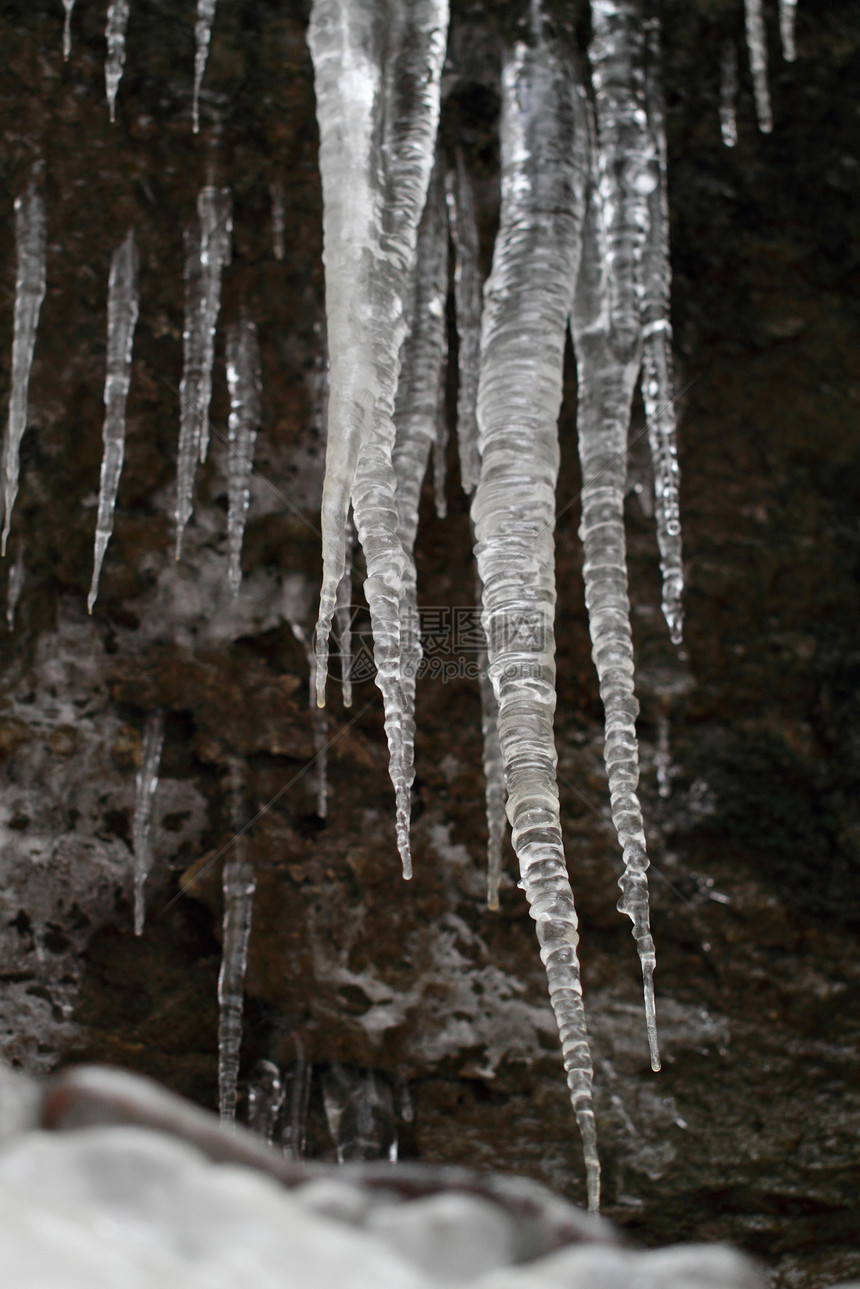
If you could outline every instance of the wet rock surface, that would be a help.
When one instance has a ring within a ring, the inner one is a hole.
[[[204,1106],[216,1104],[222,862],[230,856],[229,764],[245,766],[246,848],[258,874],[246,993],[242,1082],[261,1058],[310,1086],[305,1147],[311,1158],[336,1156],[324,1092],[330,1071],[372,1072],[387,1089],[401,1156],[519,1172],[583,1203],[582,1167],[535,939],[508,850],[499,914],[486,912],[480,713],[471,655],[450,649],[451,609],[473,604],[468,518],[452,444],[446,522],[425,492],[418,551],[421,605],[440,610],[441,633],[419,686],[413,882],[400,881],[379,696],[368,678],[347,711],[330,688],[329,817],[319,818],[305,653],[290,624],[312,627],[319,576],[321,213],[306,6],[246,3],[219,9],[204,84],[200,136],[191,134],[194,5],[133,5],[115,127],[104,104],[104,12],[77,5],[70,62],[62,63],[60,5],[6,6],[1,17],[0,125],[8,216],[0,221],[0,378],[8,395],[15,263],[12,203],[40,162],[48,225],[48,264],[8,562],[23,559],[24,581],[13,628],[0,642],[0,1028],[4,1056],[31,1073],[92,1058],[151,1074]],[[572,357],[566,379],[558,510],[559,772],[568,859],[581,916],[583,976],[594,1049],[606,1212],[641,1244],[727,1239],[764,1259],[776,1286],[805,1289],[860,1275],[858,1130],[860,1126],[860,891],[858,577],[858,126],[851,89],[860,33],[849,1],[798,13],[798,63],[782,64],[769,11],[775,132],[759,135],[743,56],[736,149],[722,146],[717,109],[721,42],[743,38],[740,4],[663,4],[687,593],[686,644],[675,653],[662,624],[645,439],[633,442],[628,520],[642,755],[664,1071],[650,1074],[633,940],[615,907],[619,866],[602,769],[602,719],[583,609]],[[183,316],[182,231],[209,176],[233,189],[235,237],[218,328],[210,458],[201,469],[181,563],[172,558]],[[86,616],[100,454],[109,258],[133,223],[141,255],[141,299],[116,523],[93,616]],[[457,4],[442,137],[464,148],[477,191],[485,269],[489,266],[497,204],[495,43],[517,8]],[[238,601],[227,586],[223,328],[246,304],[261,333],[264,403]],[[131,825],[144,719],[157,707],[167,713],[144,936],[131,932]],[[271,183],[284,186],[284,259],[273,256]],[[577,40],[588,38],[585,9],[574,14]]]

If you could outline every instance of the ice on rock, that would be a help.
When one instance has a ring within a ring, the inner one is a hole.
[[[578,374],[578,435],[583,484],[581,534],[584,546],[584,580],[592,647],[605,714],[604,758],[608,775],[612,817],[624,857],[619,910],[630,916],[643,974],[646,1020],[652,1067],[659,1068],[653,982],[655,955],[650,933],[644,824],[636,791],[639,776],[635,721],[637,715],[623,514],[630,409],[641,357],[640,291],[638,281],[655,178],[653,148],[647,127],[642,78],[643,35],[631,0],[593,0],[590,56],[597,112],[598,146],[586,213],[581,260],[571,319]]]
[[[243,790],[244,776],[238,758],[231,758],[229,769],[230,818],[234,837],[222,870],[222,886],[224,903],[221,962],[218,981],[219,1026],[218,1041],[219,1114],[222,1122],[231,1123],[235,1121],[238,1075],[241,1051],[244,992],[256,881],[253,867],[246,855]]]
[[[499,708],[498,727],[508,795],[507,810],[524,889],[536,928],[560,1036],[571,1099],[583,1140],[590,1208],[599,1202],[599,1166],[591,1088],[593,1075],[585,1023],[577,948],[578,926],[561,837],[553,725],[555,703],[554,612],[555,608],[554,545],[555,491],[559,457],[557,429],[566,329],[580,244],[587,166],[584,102],[570,59],[542,31],[538,6],[533,6],[533,40],[506,51],[502,79],[502,201],[491,275],[485,288],[477,411],[482,471],[472,506],[478,565],[483,588],[482,619],[488,644],[489,670]]]
[[[398,843],[405,877],[410,875],[409,800],[413,770],[404,753],[400,607],[406,558],[400,539],[394,467],[394,403],[399,371],[399,351],[406,332],[405,305],[414,266],[417,230],[433,165],[448,20],[448,0],[389,0],[381,5],[368,0],[314,0],[308,37],[314,66],[323,196],[324,257],[331,382],[325,479],[322,504],[323,576],[317,632],[317,702],[323,705],[328,666],[328,639],[346,559],[346,528],[350,499],[367,566],[365,592],[370,610],[378,684],[383,696],[392,781],[395,787]]]
[[[272,214],[273,253],[276,259],[280,262],[284,260],[285,252],[285,222],[284,189],[282,181],[276,181],[270,184],[270,191]]]
[[[722,139],[725,146],[730,147],[736,146],[738,138],[736,115],[736,101],[738,86],[738,75],[737,54],[734,43],[728,39],[724,44],[721,61],[720,103],[719,112]]]
[[[374,1070],[354,1070],[335,1062],[323,1077],[323,1095],[326,1118],[339,1163],[360,1160],[386,1159],[392,1163],[396,1162],[398,1149],[394,1109],[390,1084]]]
[[[479,244],[472,189],[461,150],[457,149],[455,167],[447,174],[446,189],[450,225],[455,254],[454,286],[458,352],[457,438],[462,488],[471,494],[477,484],[480,468],[476,410],[479,367],[482,285],[479,261]]]
[[[130,0],[111,0],[107,11],[106,34],[107,55],[105,69],[106,92],[111,123],[115,121],[115,106],[119,83],[123,72],[126,55],[126,33],[130,10]]]
[[[286,1157],[296,1159],[302,1158],[305,1152],[307,1119],[311,1086],[312,1066],[307,1057],[304,1047],[298,1035],[294,1035],[296,1051],[295,1059],[284,1068],[283,1079],[285,1091],[280,1143]]]
[[[766,31],[762,6],[762,0],[745,0],[745,23],[746,39],[753,84],[757,118],[759,129],[764,133],[770,133],[773,127],[772,112],[769,93],[767,70],[767,48]]]
[[[257,434],[261,417],[261,371],[259,342],[256,325],[244,313],[239,320],[228,327],[226,338],[227,378],[231,409],[228,421],[228,446],[227,450],[229,579],[234,596],[238,594],[241,581],[241,554],[250,499],[250,480]]]
[[[199,133],[199,101],[209,50],[217,0],[197,0],[197,16],[195,26],[195,37],[196,45],[192,116],[194,133]]]
[[[797,6],[797,0],[779,0],[779,18],[781,42],[784,59],[788,62],[796,61],[795,27]]]
[[[176,559],[180,558],[184,531],[192,513],[194,483],[197,461],[205,461],[208,443],[208,416],[211,397],[216,323],[220,307],[222,269],[231,261],[232,203],[230,190],[207,185],[198,195],[199,230],[185,230],[185,326],[183,334],[183,373],[180,385],[180,434],[178,455]]]
[[[151,833],[155,796],[157,790],[164,736],[164,715],[160,709],[149,714],[144,726],[141,767],[136,778],[135,803],[132,827],[134,886],[134,929],[136,935],[142,935],[145,919],[145,899],[144,888],[151,866]]]
[[[132,228],[112,257],[109,279],[106,376],[104,394],[106,413],[103,429],[104,450],[102,459],[93,574],[87,603],[90,614],[97,598],[101,567],[113,529],[116,499],[123,464],[126,433],[126,403],[130,385],[133,341],[139,310],[138,281],[138,258],[134,233]]]
[[[12,356],[11,393],[3,456],[5,514],[0,549],[0,554],[5,555],[13,510],[18,490],[20,444],[27,425],[29,386],[39,315],[46,288],[46,229],[44,203],[35,183],[31,182],[25,194],[15,199],[15,232],[17,259]]]

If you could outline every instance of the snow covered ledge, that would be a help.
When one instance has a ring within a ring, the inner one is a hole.
[[[20,1289],[166,1289],[226,1289],[253,1284],[254,1289],[427,1289],[442,1284],[488,1289],[731,1289],[762,1289],[764,1282],[748,1258],[724,1245],[689,1245],[642,1252],[623,1247],[612,1228],[529,1181],[419,1164],[335,1166],[290,1160],[263,1145],[242,1128],[224,1129],[214,1117],[143,1078],[98,1067],[79,1067],[38,1084],[0,1066],[0,1235],[5,1283]]]

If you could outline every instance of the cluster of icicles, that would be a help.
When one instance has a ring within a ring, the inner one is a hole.
[[[409,814],[413,769],[415,685],[420,660],[414,551],[421,489],[432,447],[437,508],[444,513],[446,311],[449,237],[453,247],[459,362],[457,429],[461,480],[471,502],[485,647],[481,681],[488,832],[488,903],[497,908],[505,811],[547,974],[571,1097],[584,1145],[590,1208],[599,1205],[599,1176],[589,1051],[577,953],[577,918],[563,851],[556,780],[553,539],[563,355],[569,327],[576,357],[586,603],[606,722],[605,755],[613,820],[623,852],[620,909],[630,917],[641,963],[651,1064],[659,1069],[643,821],[637,796],[638,766],[623,511],[631,401],[640,380],[652,457],[665,615],[672,641],[680,642],[682,574],[670,331],[666,158],[657,21],[643,17],[638,0],[591,0],[590,92],[571,50],[554,35],[538,0],[532,0],[521,37],[503,52],[501,129],[502,181],[500,222],[489,280],[482,288],[471,180],[462,154],[447,158],[436,144],[449,13],[447,0],[314,0],[310,29],[320,135],[330,385],[326,471],[322,509],[323,579],[315,646],[293,625],[308,654],[317,704],[324,705],[330,631],[337,623],[344,666],[344,701],[350,704],[348,618],[353,530],[361,542],[396,806],[396,834],[405,877],[411,876]],[[176,515],[176,558],[192,511],[196,463],[205,460],[222,271],[231,256],[231,192],[209,185],[198,195],[198,227],[186,232],[184,345]],[[124,451],[125,419],[138,306],[136,237],[131,229],[112,258],[109,286],[104,438],[90,611],[111,532]],[[39,311],[45,292],[45,211],[36,179],[16,202],[17,269],[10,409],[3,454],[5,496],[2,553],[10,531]],[[229,785],[237,839],[224,870],[225,913],[219,1032],[221,1114],[235,1116],[244,981],[256,878],[242,848],[242,785],[238,765]],[[227,332],[229,582],[238,593],[249,478],[260,415],[260,357],[256,326],[245,314]],[[164,734],[162,713],[146,723],[133,826],[135,931],[143,929],[152,814]],[[746,0],[746,27],[760,128],[771,129],[761,0]],[[111,119],[124,63],[130,0],[115,0],[108,6],[106,83]],[[195,130],[216,0],[198,0],[193,116]],[[736,59],[727,48],[722,67],[721,124],[725,144],[735,143]],[[793,59],[795,0],[780,0],[780,26],[786,59]],[[326,810],[323,714],[315,724],[320,813]],[[273,187],[275,254],[283,257],[283,192]],[[20,559],[10,573],[10,626],[21,581]],[[66,58],[74,0],[64,0]]]

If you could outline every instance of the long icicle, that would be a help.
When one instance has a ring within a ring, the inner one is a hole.
[[[129,0],[111,0],[107,13],[106,32],[107,55],[105,69],[106,94],[111,122],[115,122],[115,106],[119,83],[123,73],[126,55],[126,33],[130,10]]]
[[[665,113],[660,75],[660,22],[654,17],[644,24],[648,58],[645,76],[645,102],[658,179],[648,197],[649,222],[641,259],[642,374],[641,385],[654,477],[655,511],[662,578],[662,609],[673,643],[681,644],[683,624],[683,570],[679,498],[680,476],[678,458],[670,310],[669,210],[668,206]]]
[[[208,416],[211,397],[216,323],[220,307],[221,281],[224,266],[230,262],[232,223],[232,202],[230,190],[207,185],[198,195],[199,230],[185,230],[185,326],[183,336],[183,373],[180,385],[180,433],[178,455],[176,559],[180,559],[184,532],[193,510],[194,479],[198,460],[205,461],[208,439]]]
[[[470,495],[477,484],[480,469],[476,409],[479,364],[482,291],[479,257],[479,244],[472,189],[462,152],[457,148],[455,166],[447,175],[446,186],[450,226],[455,252],[455,307],[458,347],[457,437],[462,488]]]
[[[599,142],[586,213],[582,257],[571,320],[578,373],[578,434],[583,486],[581,534],[585,550],[584,577],[592,647],[605,714],[605,762],[609,783],[612,817],[624,857],[619,909],[631,918],[642,971],[647,1029],[652,1068],[660,1068],[653,985],[655,955],[650,930],[644,826],[636,790],[639,776],[635,721],[638,710],[633,683],[634,668],[628,592],[623,511],[630,409],[641,356],[640,292],[637,281],[649,215],[648,197],[656,179],[653,149],[647,130],[641,69],[643,42],[636,9],[631,0],[592,0],[593,39],[589,50],[596,101]]]
[[[71,53],[71,21],[75,0],[63,0],[63,4],[65,12],[64,16],[63,39],[63,53],[64,61],[68,61]]]
[[[104,452],[101,466],[99,499],[92,581],[87,603],[88,613],[92,612],[97,597],[102,563],[113,529],[116,498],[123,464],[126,432],[126,403],[130,385],[133,339],[139,311],[138,283],[138,258],[134,233],[132,228],[112,257],[109,279],[106,376],[104,394],[106,413],[103,429]]]
[[[243,818],[243,777],[241,763],[234,756],[229,765],[229,788],[230,818],[234,836],[231,850],[222,870],[222,884],[224,903],[221,963],[218,982],[219,1023],[218,1046],[219,1112],[222,1123],[232,1124],[235,1120],[238,1075],[241,1051],[244,990],[256,881],[253,866],[247,858]]]
[[[134,930],[136,935],[142,935],[145,919],[145,898],[144,887],[150,871],[152,859],[151,848],[151,833],[155,796],[157,790],[164,736],[164,716],[162,710],[156,710],[147,717],[144,728],[141,766],[136,779],[135,806],[132,828],[134,887]]]
[[[738,137],[736,114],[736,101],[738,86],[738,66],[737,53],[733,41],[727,39],[723,47],[721,58],[719,115],[722,141],[727,148],[737,146]]]
[[[519,43],[506,53],[502,79],[502,203],[491,275],[485,291],[478,404],[481,474],[472,507],[479,571],[483,587],[482,619],[488,643],[489,671],[499,706],[498,726],[508,793],[507,811],[524,889],[536,929],[558,1026],[570,1095],[584,1144],[589,1209],[599,1207],[600,1171],[592,1097],[593,1072],[588,1042],[577,953],[578,925],[561,836],[553,723],[555,704],[555,611],[554,520],[559,451],[557,430],[566,330],[579,254],[587,167],[584,106],[570,59],[540,31],[542,14],[534,3],[532,44]]]
[[[322,503],[323,575],[317,631],[317,702],[324,704],[329,635],[345,561],[345,533],[350,497],[367,567],[365,591],[371,615],[377,683],[383,695],[391,777],[395,789],[397,841],[405,877],[410,877],[409,812],[413,768],[404,755],[400,607],[405,557],[397,531],[396,481],[392,462],[394,402],[399,371],[399,349],[405,333],[404,304],[414,264],[416,235],[433,163],[448,20],[448,0],[388,0],[383,6],[368,0],[315,0],[308,37],[314,65],[324,212],[324,250],[331,381],[325,480]]]
[[[244,312],[239,320],[228,327],[226,338],[226,367],[231,409],[228,421],[228,520],[229,580],[234,595],[238,595],[242,577],[241,558],[245,527],[250,501],[249,485],[257,433],[261,417],[261,371],[259,342],[256,326]]]
[[[15,229],[17,260],[12,357],[11,395],[3,455],[5,516],[0,547],[0,554],[5,555],[14,505],[18,490],[20,445],[27,423],[29,386],[39,315],[46,288],[46,229],[44,204],[35,182],[31,182],[26,193],[15,200]]]
[[[211,35],[216,9],[217,0],[197,0],[197,17],[195,25],[195,39],[196,43],[192,113],[193,133],[199,133],[199,100],[208,57]]]
[[[779,21],[782,50],[785,61],[790,62],[796,61],[795,25],[797,8],[797,0],[779,0]]]
[[[506,798],[502,752],[499,739],[498,704],[488,670],[488,659],[486,645],[478,651],[478,671],[483,743],[483,765],[485,781],[485,809],[488,835],[487,856],[487,905],[492,912],[499,909],[502,851],[505,829],[505,804]],[[476,578],[477,601],[481,600],[481,582]]]
[[[762,133],[771,133],[773,126],[772,112],[768,87],[766,30],[762,8],[762,0],[745,0],[745,28],[750,67],[752,75],[758,127]]]

